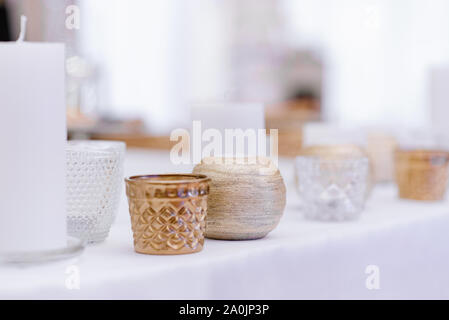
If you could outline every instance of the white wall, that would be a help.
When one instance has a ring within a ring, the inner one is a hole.
[[[87,1],[80,1],[81,7],[81,13],[82,51],[99,66],[101,79],[99,96],[100,110],[123,116],[142,115],[149,125],[150,130],[156,133],[167,130],[177,119],[184,108],[179,107],[184,103],[185,78],[182,61],[184,57],[181,53],[183,49],[183,43],[178,41],[177,34],[189,32],[183,29],[183,15],[179,11],[183,8],[174,8],[172,1],[116,0],[105,0]]]
[[[215,1],[201,0],[188,1],[144,0],[80,0],[82,17],[81,24],[83,53],[98,63],[101,77],[99,94],[100,102],[100,110],[117,115],[126,116],[142,116],[152,133],[166,133],[173,128],[181,126],[188,126],[190,113],[189,106],[192,101],[216,98],[223,86],[225,67],[223,26],[220,14],[220,3]]]
[[[278,0],[284,9],[289,44],[294,47],[317,48],[325,58],[324,110],[327,119],[345,125],[395,125],[399,123],[411,126],[425,126],[430,124],[428,73],[431,66],[449,63],[449,0]],[[229,89],[229,28],[226,13],[225,0],[193,0],[189,1],[145,0],[80,0],[82,7],[81,31],[84,51],[101,66],[102,80],[99,95],[102,109],[121,115],[143,115],[152,131],[158,133],[186,124],[189,118],[189,106],[192,101],[222,100]]]
[[[406,123],[410,126],[425,126],[430,124],[430,115],[428,81],[428,73],[431,66],[449,62],[449,1],[443,0],[428,1],[420,0],[285,0],[284,5],[289,16],[291,31],[289,39],[293,45],[317,47],[324,50],[327,60],[326,87],[324,99],[327,118],[345,125],[388,124]]]

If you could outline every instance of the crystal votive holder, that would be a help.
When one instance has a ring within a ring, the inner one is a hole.
[[[442,200],[446,192],[448,180],[448,175],[449,153],[444,151],[426,150],[397,150],[395,153],[395,166],[396,180],[398,187],[400,198],[416,200],[433,201]]]
[[[368,158],[369,162],[369,170],[367,176],[367,184],[365,193],[365,197],[368,199],[374,186],[374,170],[372,160],[365,149],[356,145],[348,144],[336,144],[334,145],[314,145],[303,148],[300,153],[300,156],[313,156],[328,160],[337,159],[350,159],[364,157]],[[299,188],[297,175],[298,169],[295,172],[295,180],[297,189]]]
[[[137,253],[162,255],[194,253],[202,250],[204,242],[205,228],[205,220],[207,212],[207,196],[209,192],[209,179],[206,175],[183,174],[167,174],[163,175],[153,175],[133,176],[125,179],[126,183],[126,192],[128,199],[134,242],[134,248]]]
[[[357,218],[363,210],[366,198],[366,193],[368,181],[368,175],[370,171],[368,158],[363,156],[353,157],[334,157],[330,158],[304,155],[296,157],[296,171],[298,182],[297,187],[299,195],[302,201],[302,206],[304,213],[307,218],[315,220],[327,220],[334,221],[351,220]]]
[[[117,214],[123,180],[123,165],[126,146],[124,142],[108,141],[75,141],[68,141],[66,149],[67,173],[67,224],[68,234],[86,241],[88,243],[96,243],[104,241],[107,237]]]

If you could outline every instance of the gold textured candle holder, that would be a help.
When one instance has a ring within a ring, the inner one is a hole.
[[[202,250],[204,242],[205,224],[205,219],[207,212],[207,196],[209,192],[209,183],[210,179],[203,175],[181,174],[166,174],[162,175],[153,175],[133,176],[125,179],[133,234],[135,251],[139,253],[161,255],[194,253]]]
[[[424,150],[397,150],[395,153],[395,167],[396,181],[398,185],[399,193],[400,198],[417,200],[432,201],[443,200],[446,191],[448,179],[448,173],[449,153],[444,151]]]

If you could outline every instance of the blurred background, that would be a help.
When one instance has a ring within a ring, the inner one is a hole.
[[[20,13],[28,16],[27,41],[56,41],[66,43],[67,101],[69,138],[116,139],[126,141],[128,145],[152,148],[170,148],[168,136],[173,128],[190,127],[190,108],[192,104],[213,102],[262,103],[265,107],[266,128],[279,128],[279,150],[282,155],[294,156],[304,144],[331,143],[384,144],[392,139],[428,147],[447,146],[449,108],[449,0],[192,0],[188,1],[142,0],[0,0],[0,41],[16,40],[18,33]],[[67,28],[66,21],[79,8],[79,27]]]

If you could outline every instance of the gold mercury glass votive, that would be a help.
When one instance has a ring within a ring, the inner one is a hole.
[[[182,174],[164,174],[162,175],[151,175],[133,176],[125,179],[126,183],[126,192],[128,199],[134,242],[135,251],[139,253],[161,255],[194,253],[202,250],[204,242],[205,222],[207,211],[207,196],[209,192],[209,178],[204,175]]]
[[[448,173],[449,153],[444,151],[430,150],[397,150],[395,153],[395,167],[396,181],[398,185],[399,193],[399,197],[407,199],[434,201],[443,199],[446,191],[448,179]]]

